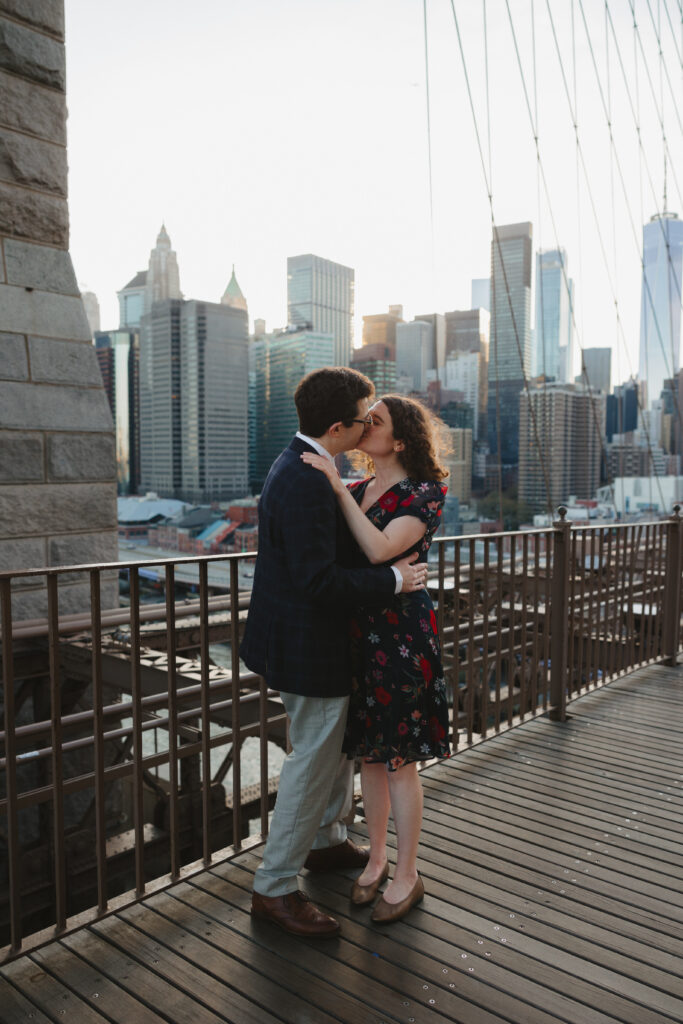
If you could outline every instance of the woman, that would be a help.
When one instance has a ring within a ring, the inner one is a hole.
[[[397,833],[397,861],[394,877],[374,909],[372,919],[380,923],[398,920],[423,897],[424,888],[416,863],[422,816],[422,789],[416,762],[430,758],[449,756],[447,700],[433,605],[425,589],[414,593],[395,596],[388,605],[366,606],[358,610],[351,627],[357,656],[344,750],[350,755],[362,758],[361,775],[364,809],[371,843],[369,863],[353,886],[351,900],[358,905],[370,903],[389,874],[386,846],[388,816],[391,808]],[[329,460],[307,452],[300,458],[328,476],[353,536],[370,563],[391,563],[415,549],[424,562],[442,510],[446,488],[440,483],[448,473],[438,460],[438,428],[435,420],[421,404],[407,397],[388,395],[371,407],[372,421],[358,447],[374,470],[374,475],[345,488]]]

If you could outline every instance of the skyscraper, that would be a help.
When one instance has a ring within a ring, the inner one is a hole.
[[[335,340],[332,335],[308,330],[294,330],[290,328],[271,336],[266,335],[250,343],[255,357],[251,361],[252,374],[250,398],[257,429],[252,432],[257,446],[250,465],[251,491],[260,491],[272,463],[282,450],[287,447],[298,428],[298,421],[293,395],[301,378],[311,371],[332,365]]]
[[[491,325],[488,373],[488,394],[487,413],[489,448],[492,454],[498,455],[502,464],[513,465],[518,462],[519,446],[519,397],[524,387],[524,378],[530,375],[530,332],[532,241],[532,226],[530,222],[495,227],[491,250]]]
[[[575,385],[553,382],[530,388],[528,396],[520,397],[519,498],[530,505],[535,512],[546,511],[549,506],[553,508],[573,495],[579,498],[589,499],[595,496],[600,482],[601,438],[604,432],[605,408],[605,394]]]
[[[412,382],[411,391],[424,392],[427,387],[427,377],[428,371],[434,369],[434,324],[419,320],[409,323],[399,324],[396,329],[396,374],[409,378]]]
[[[354,288],[354,271],[350,268],[311,254],[288,257],[287,264],[288,286],[288,323],[320,333],[333,335],[334,343],[332,365],[348,366],[352,355],[353,342]]]
[[[536,297],[535,328],[531,370],[532,376],[543,376],[562,382],[571,382],[573,373],[572,283],[568,277],[567,255],[565,249],[539,250],[536,256]]]
[[[170,238],[163,223],[154,247],[150,254],[146,284],[146,311],[150,310],[153,303],[167,299],[182,298],[179,281],[179,271],[176,253],[172,250]]]
[[[362,345],[379,344],[385,345],[395,352],[397,325],[403,323],[402,313],[394,312],[390,309],[388,313],[383,314],[363,315],[363,322]],[[392,307],[396,310],[402,307]]]
[[[396,390],[397,366],[395,355],[395,346],[377,342],[363,345],[360,349],[353,349],[350,366],[368,377],[373,382],[377,396]]]
[[[191,300],[165,299],[154,303],[149,314],[143,317],[141,331],[141,466],[142,486],[168,497],[175,497],[194,502],[220,501],[243,495],[248,491],[248,335],[246,311],[221,304]]]
[[[580,375],[576,377],[576,383],[581,383],[609,394],[611,390],[611,361],[612,349],[607,347],[587,348],[582,351],[582,365]]]
[[[672,379],[680,370],[681,308],[683,257],[683,224],[675,213],[667,212],[665,198],[663,214],[655,214],[643,228],[643,274],[642,278],[639,377],[644,388],[645,408],[658,399],[666,379]]]
[[[138,272],[118,293],[120,315],[119,324],[121,328],[139,327],[143,315],[150,312],[153,302],[171,298],[176,299],[182,298],[179,282],[179,271],[176,253],[172,250],[170,239],[163,223],[155,247],[151,252],[147,271]]]
[[[113,417],[116,443],[117,492],[122,495],[137,494],[139,482],[139,452],[140,430],[139,395],[139,332],[135,330],[119,330],[108,332],[96,332],[94,340],[96,352]]]
[[[248,311],[246,300],[236,279],[234,263],[233,265],[231,278],[221,299],[221,304],[246,312]]]

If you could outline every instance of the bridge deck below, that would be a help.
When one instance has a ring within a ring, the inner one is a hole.
[[[382,928],[371,923],[369,910],[353,908],[348,901],[349,877],[301,875],[309,895],[342,921],[342,937],[321,944],[295,939],[249,917],[250,888],[258,856],[246,853],[19,959],[0,970],[0,1022],[51,1022],[144,1024],[148,1022],[264,1024],[271,1022],[323,1024],[434,1024],[438,1022],[548,1024],[552,1022],[657,1024],[683,1018],[683,666],[647,668],[574,701],[569,722],[558,726],[541,717],[424,771],[425,817],[420,866],[428,895],[404,921]]]

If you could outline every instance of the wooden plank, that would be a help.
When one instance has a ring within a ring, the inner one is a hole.
[[[145,963],[137,959],[134,951],[128,952],[125,942],[126,936],[117,918],[107,918],[91,928],[80,931],[62,940],[66,945],[122,989],[147,1007],[160,1013],[164,1020],[177,1024],[221,1024],[235,1019],[228,1016],[214,1014],[204,1005],[188,996],[182,989],[167,981],[163,975],[179,965],[155,943],[148,943],[144,953]]]
[[[471,785],[462,798],[468,803],[482,803],[490,792],[496,794],[511,807],[517,807],[521,817],[538,807],[566,822],[588,819],[596,827],[601,827],[612,839],[622,833],[624,838],[631,838],[633,847],[641,842],[647,855],[658,845],[668,854],[672,854],[680,861],[681,845],[676,840],[676,831],[660,829],[641,834],[635,829],[633,835],[625,825],[623,818],[603,802],[585,798],[581,801],[575,799],[570,787],[561,787],[559,783],[554,791],[546,776],[544,784],[536,786],[524,776],[522,771],[509,772],[502,766],[496,775],[490,772],[488,778],[482,777],[471,764],[462,769]],[[449,777],[457,785],[459,780],[454,776]],[[611,804],[619,798],[616,792]],[[511,786],[511,774],[516,782]]]
[[[273,1016],[269,1011],[269,1007],[277,1008],[277,1013],[292,1019],[305,1012],[306,1002],[295,995],[291,996],[252,967],[251,951],[248,944],[237,940],[231,929],[217,925],[170,895],[160,894],[151,898],[142,905],[138,904],[120,913],[122,917],[150,938],[162,942],[166,947],[182,953],[183,958],[196,967],[199,982],[210,986],[212,994],[221,1005],[229,1004],[242,1024],[266,1024],[270,1021],[281,1020],[281,1016]],[[321,1021],[333,1019],[321,1016]]]
[[[407,1005],[420,1012],[420,1021],[461,1020],[470,1024],[508,1020],[509,1009],[516,1006],[521,1013],[518,1019],[533,1024],[551,1023],[547,1016],[532,1013],[531,1008],[509,995],[490,991],[480,979],[468,973],[456,980],[444,973],[445,964],[431,963],[419,950],[396,947],[386,930],[370,924],[367,908],[359,925],[348,919],[344,920],[334,963],[310,964],[310,955],[301,957],[300,943],[284,942],[274,929],[262,930],[263,947],[270,951],[277,942],[281,955],[291,957],[295,963],[308,963],[308,970],[318,976],[321,969],[345,991],[352,991],[375,1008],[372,1020],[377,1021],[377,1013],[404,1021]],[[221,896],[228,896],[232,907],[243,906],[244,918],[251,899],[252,872],[241,870],[235,860],[193,880],[193,884],[204,890],[204,897],[212,915],[221,913]],[[421,908],[415,908],[414,914],[425,913]],[[346,1016],[341,1020],[356,1020]]]
[[[86,1002],[106,1016],[108,1020],[122,1024],[158,1024],[167,1020],[136,999],[107,977],[60,943],[53,943],[32,953],[32,959],[47,971],[64,982]]]
[[[423,958],[422,977],[435,967],[437,976],[442,964],[446,964],[451,975],[455,975],[459,988],[471,967],[475,977],[501,992],[500,1011],[511,1019],[525,1022],[545,1018],[555,1021],[561,1019],[605,1024],[614,1020],[612,1013],[619,1011],[620,1019],[636,1024],[654,1024],[660,1019],[653,1015],[643,1014],[625,1002],[610,999],[609,1012],[604,1012],[605,995],[596,986],[577,981],[572,973],[561,968],[545,965],[513,948],[517,936],[511,928],[496,925],[496,918],[471,918],[460,912],[454,916],[452,905],[437,898],[430,883],[428,887],[427,913],[415,914],[385,931],[385,942],[393,945],[394,951],[385,955],[398,965],[402,950],[408,950],[412,962],[416,956]],[[330,874],[324,878],[308,875],[306,883],[314,898],[326,898],[336,915],[353,914],[348,901],[349,881],[342,876]],[[354,941],[362,941],[368,930],[363,920],[358,936],[353,936]],[[237,860],[245,863],[250,860],[255,869],[255,858],[246,856]],[[343,927],[346,934],[351,922],[344,920]]]
[[[512,831],[521,831],[537,846],[560,855],[584,858],[587,845],[595,852],[609,853],[609,859],[630,866],[636,871],[644,870],[664,876],[666,888],[670,878],[683,880],[683,862],[653,860],[649,853],[633,852],[625,838],[621,846],[607,833],[608,843],[605,838],[606,834],[592,827],[569,826],[556,817],[530,809],[522,827],[518,815],[502,800],[493,801],[490,797],[478,804],[479,813],[464,808],[462,800],[447,793],[446,788],[437,786],[430,780],[423,780],[425,809],[446,814],[451,822],[464,826],[471,821],[476,824],[486,826],[505,837]]]
[[[32,1003],[52,1021],[58,1021],[63,1016],[68,1020],[82,1024],[107,1024],[106,1018],[93,1009],[68,987],[43,969],[26,956],[3,966],[3,974],[27,1000]]]
[[[15,989],[3,975],[0,969],[0,1024],[25,1024],[29,1021],[33,1024],[50,1024],[50,1019],[19,991]]]
[[[358,963],[359,951],[341,935],[331,943],[312,943],[289,936],[267,922],[252,920],[248,912],[252,888],[236,887],[231,880],[234,861],[229,863],[229,875],[203,874],[192,880],[191,886],[197,890],[191,898],[193,907],[200,907],[205,916],[220,922],[229,919],[233,928],[250,940],[261,967],[283,987],[306,992],[310,1005],[337,1014],[342,1021],[365,1021],[376,1024],[379,1014],[384,1021],[406,1021],[406,1003],[420,1010],[420,1019],[434,1024],[452,1020],[451,1005],[459,1007],[457,1019],[465,1019],[475,1024],[498,1024],[502,1019],[496,1014],[459,999],[446,988],[433,1005],[429,1000],[437,997],[411,967],[407,972],[387,971],[377,944],[366,970]],[[462,1007],[469,1016],[461,1017]]]
[[[548,836],[540,840],[523,825],[509,823],[507,828],[502,828],[497,820],[481,815],[470,814],[461,809],[446,809],[436,801],[429,799],[425,803],[424,820],[452,827],[457,824],[474,836],[480,836],[494,843],[504,843],[508,851],[515,851],[523,856],[548,862],[548,870],[555,872],[561,865],[577,873],[588,867],[592,878],[623,886],[631,892],[647,896],[653,900],[661,899],[662,890],[670,894],[669,901],[680,908],[683,883],[680,878],[668,877],[666,873],[630,864],[622,859],[610,856],[607,845],[592,844],[592,849],[584,842],[554,840]],[[683,913],[678,918],[683,920]]]

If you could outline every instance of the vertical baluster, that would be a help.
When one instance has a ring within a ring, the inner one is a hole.
[[[639,525],[634,527],[627,527],[630,537],[629,580],[629,590],[627,618],[628,659],[627,668],[632,671],[636,664],[636,636],[634,607],[636,592],[636,585],[635,581],[637,565],[638,552],[640,547],[642,527]]]
[[[475,553],[476,543],[473,539],[469,541],[469,586],[468,590],[467,663],[467,691],[476,692],[474,663],[476,654],[474,625],[476,598],[476,557]],[[482,722],[482,737],[486,736],[486,731],[488,707],[487,695],[483,685],[480,690],[480,695]]]
[[[129,568],[130,580],[130,618],[131,640],[131,690],[133,749],[133,783],[133,809],[135,845],[136,896],[142,896],[145,890],[144,867],[144,822],[143,777],[141,665],[140,610],[140,591],[139,570],[135,565]]]
[[[199,563],[200,642],[201,682],[201,735],[202,757],[202,818],[203,840],[203,860],[206,865],[211,864],[211,776],[210,747],[211,733],[210,688],[209,635],[208,586],[208,563],[204,560]],[[233,767],[235,760],[234,731],[233,733]]]
[[[440,540],[438,543],[438,587],[437,628],[440,641],[442,642],[444,611],[444,587],[445,565],[445,545]]]
[[[460,702],[461,694],[459,684],[460,665],[459,658],[460,636],[460,610],[461,540],[456,540],[454,544],[453,593],[453,633],[452,666],[453,716],[453,733],[452,742],[453,750],[457,749],[459,736]],[[467,741],[469,745],[472,741],[473,699],[469,691],[465,688],[463,709],[467,723]]]
[[[544,663],[542,705],[544,712],[548,706],[550,680],[550,671],[548,666],[550,659],[550,629],[552,608],[551,591],[551,559],[554,559],[554,532],[545,532],[546,562],[546,613],[544,617],[543,632],[543,665]]]
[[[589,654],[589,666],[590,682],[593,687],[597,685],[598,642],[599,632],[599,566],[597,544],[597,533],[593,528],[590,532],[590,560],[591,568],[590,579],[589,618],[590,639]]]
[[[489,678],[489,663],[488,652],[489,639],[488,635],[489,603],[490,557],[490,541],[485,537],[484,542],[484,570],[482,591],[483,595],[482,638],[482,652],[481,683],[482,695],[486,693],[487,709],[488,714]]]
[[[626,670],[627,661],[626,652],[627,635],[624,626],[627,602],[627,583],[628,579],[627,560],[630,552],[627,529],[622,526],[616,526],[618,544],[616,558],[616,563],[618,576],[617,591],[617,601],[615,627],[615,634],[617,638],[617,652],[616,671],[619,676]]]
[[[533,534],[534,581],[533,588],[533,614],[532,637],[531,672],[530,699],[530,708],[532,716],[536,714],[538,699],[538,693],[539,647],[538,643],[539,623],[540,575],[540,534]]]
[[[586,634],[590,624],[587,620],[585,599],[586,587],[586,545],[587,535],[586,530],[582,527],[580,538],[580,574],[579,597],[579,611],[578,622],[579,634],[577,658],[578,663],[577,694],[583,690],[584,678],[584,655],[587,649],[587,639]]]
[[[499,732],[501,716],[501,674],[502,652],[502,639],[501,630],[503,619],[503,542],[504,538],[500,536],[496,540],[497,550],[497,613],[495,679],[495,729]]]
[[[609,605],[609,560],[605,552],[605,545],[604,530],[600,528],[598,542],[599,573],[598,578],[598,645],[597,668],[597,683],[604,683],[608,677],[607,667],[605,654],[607,649],[607,631],[606,627]]]
[[[231,599],[230,606],[231,640],[232,706],[233,774],[233,844],[236,850],[241,847],[242,814],[241,809],[241,736],[240,713],[240,676],[239,653],[239,605],[238,582],[238,563],[236,559],[230,559],[230,587]]]
[[[664,542],[665,525],[661,523],[655,527],[655,544],[652,598],[653,610],[653,619],[652,638],[650,656],[650,660],[657,660],[661,656],[663,648],[662,641],[663,603],[665,573]]]
[[[102,655],[101,601],[100,570],[94,569],[90,573],[91,631],[92,653],[93,705],[93,733],[95,808],[95,842],[97,877],[98,905],[98,914],[105,914],[107,907],[106,819],[106,808],[104,774],[104,724],[103,709],[104,705]]]
[[[175,568],[172,563],[165,566],[165,594],[167,633],[166,634],[168,674],[168,713],[169,775],[169,820],[171,876],[174,880],[180,877],[179,802],[178,779],[179,768],[178,747],[178,718],[176,654],[175,583]]]
[[[4,747],[7,808],[7,835],[9,862],[10,946],[13,954],[20,950],[22,942],[22,922],[20,880],[21,876],[18,833],[18,825],[15,720],[15,702],[12,617],[11,602],[11,576],[0,579],[0,606],[2,626],[2,660],[5,740]]]
[[[51,718],[53,830],[56,927],[59,932],[66,927],[66,876],[64,818],[61,686],[59,661],[58,602],[58,576],[50,572],[47,576],[49,665]]]
[[[607,653],[607,675],[610,679],[614,677],[616,665],[616,652],[617,640],[615,627],[616,623],[616,610],[618,599],[618,579],[616,574],[619,563],[619,535],[610,527],[608,537],[608,575],[607,579],[608,593],[607,604],[606,633],[608,637],[609,649]]]
[[[568,695],[574,695],[579,689],[576,679],[576,581],[577,547],[577,533],[573,529],[570,533],[570,554],[568,570],[568,582],[569,617],[568,638],[567,665]]]
[[[521,621],[521,645],[520,668],[520,717],[524,718],[528,709],[528,694],[527,671],[528,664],[527,653],[527,600],[528,550],[529,534],[524,532],[522,539],[522,568],[521,601],[522,616]]]
[[[584,630],[585,638],[584,645],[585,689],[587,690],[591,687],[593,680],[592,658],[593,654],[593,602],[594,592],[593,569],[593,543],[594,535],[592,531],[585,529],[587,553],[584,571],[585,589],[585,605]]]
[[[507,721],[508,727],[512,724],[514,713],[514,678],[516,665],[515,654],[516,612],[515,606],[516,602],[516,534],[509,534],[510,548],[510,581],[509,614],[508,655],[507,654],[508,670]]]
[[[642,580],[641,587],[641,619],[639,635],[640,651],[639,664],[643,665],[647,663],[647,639],[649,612],[648,596],[650,567],[651,561],[650,557],[651,535],[651,529],[649,525],[646,525],[644,530],[645,536],[645,542],[643,558]]]

